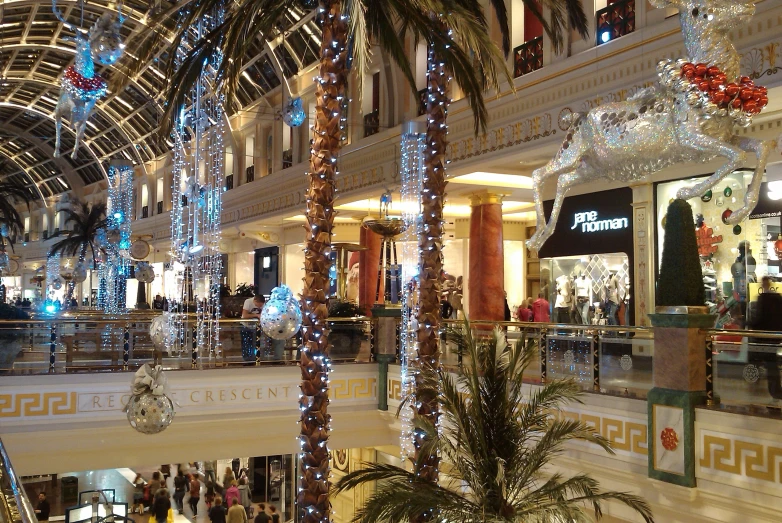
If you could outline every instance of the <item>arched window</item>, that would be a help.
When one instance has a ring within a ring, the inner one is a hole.
[[[141,186],[141,219],[149,217],[149,196],[148,187],[146,183]]]
[[[270,131],[267,138],[266,151],[266,160],[267,164],[266,169],[266,175],[272,174],[273,168],[273,133],[274,132]]]
[[[163,214],[164,188],[164,181],[162,177],[157,179],[156,184],[156,201],[157,211],[156,209],[157,214]]]

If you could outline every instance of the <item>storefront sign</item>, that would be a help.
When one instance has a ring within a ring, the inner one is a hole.
[[[629,226],[628,218],[598,219],[598,211],[588,211],[575,213],[573,223],[571,230],[581,225],[580,232],[595,232],[599,231],[625,229]]]
[[[758,202],[748,219],[761,219],[765,218],[778,217],[782,216],[782,192],[778,186],[782,184],[782,182],[762,182],[760,189]]]

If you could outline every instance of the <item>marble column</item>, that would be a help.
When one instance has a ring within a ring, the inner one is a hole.
[[[380,260],[381,236],[371,231],[366,227],[362,225],[360,233],[360,245],[368,249],[359,253],[359,306],[364,310],[366,314],[369,314],[372,307],[376,302],[376,297],[378,277],[378,265]],[[383,294],[383,283],[381,280],[381,297]]]
[[[502,195],[490,193],[484,193],[471,196],[471,209],[469,251],[469,317],[474,320],[504,321],[504,259],[503,244]]]

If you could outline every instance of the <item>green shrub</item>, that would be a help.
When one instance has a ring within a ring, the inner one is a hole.
[[[695,231],[692,208],[685,200],[676,199],[669,206],[667,212],[662,258],[657,286],[657,295],[656,304],[662,306],[705,306],[705,293]]]

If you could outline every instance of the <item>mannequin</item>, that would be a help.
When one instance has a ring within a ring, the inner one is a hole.
[[[575,282],[576,294],[576,309],[580,317],[581,324],[589,325],[589,312],[590,304],[592,301],[592,280],[586,276],[582,271]]]
[[[555,301],[554,312],[555,317],[554,320],[555,323],[570,323],[570,311],[573,305],[573,284],[569,276],[563,274],[555,280],[557,292]]]
[[[619,294],[619,281],[616,272],[611,272],[608,278],[606,288],[607,307],[606,314],[608,322],[608,325],[618,325],[617,317],[616,316],[619,306],[620,301]]]
[[[756,281],[755,271],[756,265],[756,261],[753,257],[749,241],[744,240],[738,243],[738,255],[731,267],[731,273],[733,277],[733,281],[734,291],[738,293],[740,302],[746,302],[747,296],[747,288],[748,284]]]

